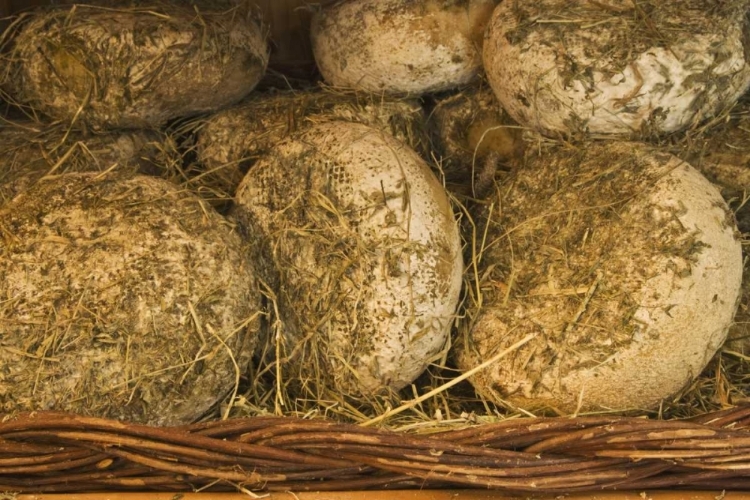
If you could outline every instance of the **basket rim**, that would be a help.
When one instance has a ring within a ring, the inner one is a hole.
[[[607,491],[686,490],[723,490],[750,491],[750,404],[685,420],[653,420],[631,417],[524,418],[426,434],[416,434],[328,421],[283,417],[247,417],[172,427],[157,427],[59,412],[35,412],[8,416],[0,422],[0,491],[34,494],[165,491],[173,493],[172,500],[194,491],[266,492],[309,491],[480,489],[506,495],[590,493]]]

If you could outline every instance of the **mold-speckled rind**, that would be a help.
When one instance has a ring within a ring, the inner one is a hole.
[[[402,94],[418,94],[449,89],[470,82],[477,74],[481,66],[481,42],[484,28],[497,0],[430,0],[417,2],[410,0],[355,0],[346,2],[339,2],[318,12],[312,19],[311,34],[314,55],[319,68],[326,81],[336,86],[358,88],[369,91]]]
[[[489,81],[502,105],[519,123],[551,136],[582,131],[598,134],[666,133],[686,128],[731,106],[750,85],[750,54],[746,52],[747,37],[746,2],[667,0],[653,3],[651,13],[635,12],[631,3],[610,7],[599,2],[560,0],[507,0],[498,5],[488,25],[483,50],[484,67]]]
[[[493,201],[503,210],[494,214],[485,240],[492,243],[482,256],[483,303],[472,327],[456,347],[460,367],[466,371],[530,334],[536,335],[529,343],[471,378],[475,387],[490,399],[532,409],[548,407],[567,412],[653,408],[697,377],[727,336],[738,303],[742,271],[741,247],[733,216],[717,190],[697,170],[673,156],[633,143],[589,144],[579,150],[559,150],[532,157],[527,166],[516,171]]]
[[[144,3],[139,8],[117,9],[81,5],[56,7],[33,12],[20,25],[11,50],[3,58],[10,71],[3,82],[13,98],[54,118],[66,121],[81,120],[96,128],[158,126],[173,118],[216,110],[239,100],[251,91],[265,72],[268,56],[265,36],[254,20],[234,9],[223,12],[210,12],[164,3],[151,6]]]
[[[161,425],[186,423],[195,420],[231,391],[235,381],[234,357],[241,371],[248,365],[256,340],[260,299],[253,268],[239,238],[230,225],[196,197],[163,180],[141,176],[126,178],[103,178],[98,174],[66,174],[53,180],[42,181],[0,210],[0,296],[0,408],[4,412],[39,410],[59,410]]]
[[[269,281],[276,280],[287,351],[299,353],[294,371],[298,377],[310,378],[314,372],[321,373],[325,386],[339,394],[366,397],[389,388],[398,390],[415,379],[445,346],[454,317],[460,292],[463,263],[458,229],[447,195],[424,161],[412,150],[386,133],[358,123],[329,122],[309,128],[297,136],[284,140],[249,171],[238,191],[236,216],[264,238],[272,264]]]

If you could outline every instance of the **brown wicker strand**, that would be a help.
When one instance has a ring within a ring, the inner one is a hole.
[[[320,491],[403,488],[489,488],[509,492],[550,493],[653,488],[730,488],[750,491],[750,433],[744,429],[750,421],[750,405],[722,411],[691,420],[655,420],[628,417],[526,418],[423,434],[389,431],[327,421],[272,417],[246,418],[168,428],[158,428],[98,418],[50,412],[15,415],[0,422],[0,489],[31,493],[111,491],[230,491],[234,489]]]

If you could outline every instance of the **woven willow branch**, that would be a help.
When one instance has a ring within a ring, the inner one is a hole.
[[[324,421],[269,417],[228,420],[173,428],[159,428],[47,411],[8,417],[0,424],[0,491],[41,492],[140,490],[182,491],[201,490],[349,490],[399,488],[483,487],[506,491],[548,493],[610,489],[701,488],[750,489],[750,405],[687,420],[662,421],[623,417],[609,417],[517,419],[425,435],[407,434]]]

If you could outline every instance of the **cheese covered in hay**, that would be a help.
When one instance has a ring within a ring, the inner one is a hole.
[[[204,171],[204,177],[211,177],[221,187],[233,196],[240,181],[252,164],[282,139],[313,125],[327,121],[343,120],[367,124],[391,134],[420,152],[427,150],[429,141],[424,130],[424,112],[419,102],[412,100],[389,99],[383,96],[361,92],[340,92],[322,90],[318,91],[296,91],[269,93],[254,93],[241,103],[204,118],[198,119],[193,124],[197,130],[196,153]]]
[[[458,227],[447,195],[424,161],[412,150],[388,134],[363,124],[335,121],[316,125],[282,142],[251,169],[238,189],[236,214],[251,234],[259,234],[269,261],[268,280],[276,282],[283,357],[288,360],[286,378],[300,380],[320,400],[342,395],[363,398],[399,389],[413,381],[444,350],[455,315],[461,287],[463,265]]]
[[[0,407],[5,414],[17,411],[56,410],[162,425],[193,422],[230,394],[248,365],[256,341],[260,303],[255,274],[240,239],[227,222],[196,197],[163,180],[139,175],[131,178],[103,177],[99,174],[67,174],[39,183],[0,209],[0,234],[4,235],[0,255]]]
[[[747,2],[743,0],[659,0],[651,2],[625,2],[574,0],[506,0],[497,7],[488,25],[483,50],[484,67],[489,81],[501,104],[518,123],[551,136],[581,132],[628,135],[636,133],[647,135],[672,132],[689,127],[731,106],[750,85],[750,53]]]
[[[420,94],[450,89],[471,82],[477,75],[481,67],[481,41],[487,21],[498,0],[354,0],[337,2],[321,10],[312,18],[311,37],[315,60],[325,80],[332,85],[394,94]]]
[[[264,74],[268,59],[265,35],[253,17],[237,8],[220,12],[204,11],[197,8],[163,2],[151,4],[141,2],[140,7],[124,8],[95,5],[58,6],[23,14],[6,33],[8,46],[2,56],[4,86],[12,100],[65,122],[83,121],[95,128],[158,126],[173,118],[215,110],[239,100],[250,92]]]
[[[462,370],[472,369],[520,340],[532,336],[526,344],[473,376],[471,381],[480,393],[496,402],[529,409],[550,408],[565,412],[653,408],[697,377],[725,339],[739,300],[742,266],[740,241],[733,215],[715,187],[691,166],[671,155],[633,143],[614,142],[536,153],[501,188],[483,218],[488,224],[485,249],[477,258],[481,306],[458,344],[457,357]]]

